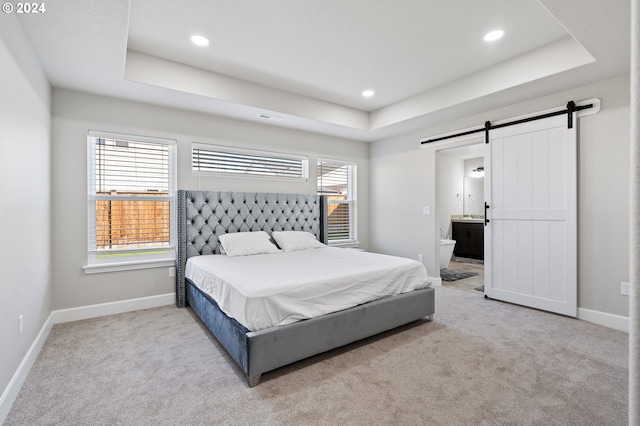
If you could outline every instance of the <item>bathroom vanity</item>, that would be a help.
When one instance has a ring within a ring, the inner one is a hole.
[[[484,219],[480,218],[472,218],[452,216],[452,239],[456,241],[454,252],[454,256],[484,260]]]

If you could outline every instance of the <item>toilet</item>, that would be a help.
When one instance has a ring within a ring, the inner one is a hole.
[[[456,241],[449,239],[440,239],[440,269],[444,269],[448,267],[450,261],[453,254],[454,249]]]

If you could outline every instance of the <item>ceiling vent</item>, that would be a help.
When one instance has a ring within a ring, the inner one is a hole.
[[[258,118],[266,120],[280,122],[278,121],[283,121],[283,118],[275,116],[273,116],[266,114],[262,113],[258,115]]]

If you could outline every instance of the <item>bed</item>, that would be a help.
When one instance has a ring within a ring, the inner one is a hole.
[[[431,320],[434,313],[434,289],[428,286],[414,289],[407,287],[399,292],[371,300],[361,301],[354,307],[339,306],[337,311],[326,313],[320,311],[312,315],[292,316],[290,312],[284,314],[284,318],[252,319],[231,313],[229,300],[219,299],[220,305],[201,283],[202,289],[186,276],[188,272],[197,281],[192,271],[192,263],[214,260],[229,264],[230,271],[250,269],[235,262],[261,261],[263,270],[276,268],[279,261],[282,265],[297,263],[303,253],[281,253],[233,258],[219,255],[221,251],[220,236],[241,232],[253,232],[252,237],[263,232],[303,231],[312,234],[318,242],[326,242],[326,199],[318,195],[179,190],[177,202],[177,228],[176,303],[178,307],[190,306],[245,374],[250,387],[257,385],[262,374],[300,360],[397,327],[426,317]],[[313,252],[335,257],[338,253],[345,256],[357,256],[355,251],[337,248],[319,248]],[[404,280],[399,274],[394,280]],[[285,257],[294,255],[294,260]]]

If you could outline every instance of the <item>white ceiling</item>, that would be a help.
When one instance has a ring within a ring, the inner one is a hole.
[[[454,119],[461,114],[476,113],[627,73],[629,69],[629,0],[621,0],[363,0],[236,0],[113,0],[94,2],[83,0],[58,0],[48,3],[45,14],[18,17],[53,86],[293,128],[359,140],[371,141]],[[486,32],[499,28],[505,31],[503,39],[489,44],[481,40]],[[188,40],[193,33],[207,36],[212,41],[208,47],[197,47]],[[259,113],[281,117],[283,121],[263,121]],[[371,98],[362,98],[361,91],[372,88],[377,94]]]

